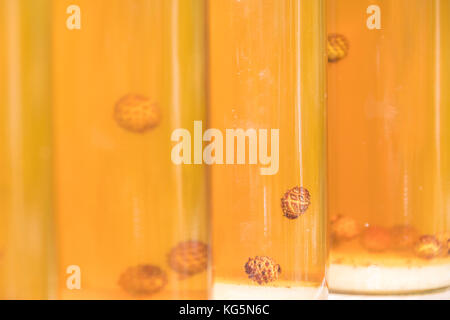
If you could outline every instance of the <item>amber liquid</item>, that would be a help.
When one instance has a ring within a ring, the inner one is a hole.
[[[329,33],[337,33],[346,36],[350,47],[347,58],[329,65],[329,196],[330,216],[343,216],[352,218],[361,228],[360,234],[350,240],[334,239],[331,254],[331,264],[366,267],[377,266],[413,268],[445,264],[450,275],[450,259],[447,254],[447,242],[450,225],[450,114],[449,74],[450,42],[450,2],[438,0],[384,0],[372,1],[350,0],[330,0],[328,4]],[[395,250],[395,226],[407,226],[416,232],[418,237],[425,235],[441,236],[442,253],[434,257],[425,259],[414,252],[415,243],[401,250]],[[368,227],[381,227],[390,234],[391,242],[382,249],[374,253],[364,245],[363,237]],[[367,6],[377,4],[381,10],[381,30],[369,30],[364,19]],[[442,280],[441,286],[449,285],[448,278]]]
[[[181,1],[169,0],[78,0],[83,17],[81,30],[70,31],[65,27],[67,16],[65,10],[73,1],[54,1],[54,38],[55,116],[56,180],[59,253],[60,298],[73,299],[143,298],[148,299],[207,299],[208,270],[186,277],[180,276],[168,266],[167,256],[170,250],[180,242],[190,240],[208,242],[205,168],[201,165],[177,166],[171,162],[171,132],[178,128],[192,129],[193,121],[205,119],[204,34],[204,2],[196,0]],[[130,132],[119,126],[114,118],[114,107],[118,100],[130,93],[140,94],[150,98],[161,110],[161,120],[157,127],[145,133]],[[142,264],[158,266],[167,274],[168,282],[161,291],[148,295],[132,295],[119,286],[119,278],[127,268]],[[66,285],[66,270],[71,264],[81,268],[82,285],[80,290],[69,290]]]
[[[248,148],[246,165],[214,165],[212,172],[213,240],[214,284],[232,284],[263,287],[320,287],[324,279],[326,261],[324,175],[324,104],[325,100],[324,71],[324,33],[323,16],[324,10],[322,1],[242,1],[216,0],[209,3],[210,35],[211,127],[219,129],[223,132],[227,129],[269,129],[268,146],[270,151],[270,129],[279,129],[279,171],[273,175],[260,175],[261,166],[249,164]],[[282,266],[279,280],[261,286],[250,280],[244,269],[245,262],[256,256],[268,256]],[[306,213],[294,221],[284,217],[280,200],[284,193],[295,186],[307,188],[311,194],[311,204]]]
[[[50,0],[23,1],[0,0],[0,187],[0,299],[42,299],[53,298],[51,273],[53,264],[52,194],[51,189],[52,181],[51,161],[52,155],[51,122],[51,92],[50,63],[51,57]]]

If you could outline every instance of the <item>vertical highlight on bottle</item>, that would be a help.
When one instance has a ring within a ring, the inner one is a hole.
[[[52,298],[54,293],[51,286],[53,280],[52,271],[54,250],[52,204],[52,148],[51,125],[51,33],[50,0],[23,1],[0,0],[0,128],[0,190],[0,299],[45,299]]]

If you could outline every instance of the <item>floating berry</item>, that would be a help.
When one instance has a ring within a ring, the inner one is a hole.
[[[121,127],[129,131],[137,133],[142,133],[157,126],[161,119],[160,111],[157,105],[144,96],[131,94],[125,96],[116,103],[114,115],[116,121]]]
[[[438,256],[442,253],[443,247],[442,243],[434,236],[432,235],[425,235],[420,237],[416,244],[414,248],[414,250],[417,256],[423,259],[432,259]]]
[[[277,280],[281,271],[280,265],[276,264],[272,258],[264,256],[257,256],[254,258],[250,258],[245,265],[245,271],[248,275],[249,279],[250,279],[256,282],[260,285],[266,284]]]
[[[126,291],[130,294],[135,295],[148,295],[153,294],[161,290],[167,283],[167,275],[162,269],[157,266],[151,265],[139,265],[137,266],[129,267],[125,272],[121,274],[118,284]]]
[[[297,186],[290,190],[286,192],[281,200],[281,204],[284,216],[290,219],[297,219],[298,217],[306,212],[311,202],[310,199],[310,194],[308,190],[302,187]]]
[[[437,239],[442,243],[443,247],[443,254],[445,255],[449,255],[450,253],[450,232],[445,232],[437,235]]]
[[[196,274],[205,271],[207,268],[208,263],[209,251],[208,246],[202,242],[198,241],[188,241],[180,243],[170,251],[168,258],[168,262],[170,267],[175,271],[180,274],[188,276]]]
[[[331,62],[336,62],[346,57],[348,53],[349,49],[349,43],[347,39],[342,35],[338,34],[332,34],[328,35],[327,49],[328,55],[328,61]]]
[[[360,227],[356,220],[353,218],[345,216],[337,216],[331,220],[331,232],[333,239],[338,241],[341,240],[350,240],[356,237],[360,234]]]
[[[362,239],[362,243],[365,248],[370,251],[377,252],[385,251],[390,247],[392,239],[390,232],[386,229],[382,227],[376,226],[369,226],[364,232]]]
[[[405,250],[413,248],[419,236],[415,228],[405,225],[394,226],[391,230],[392,240],[392,248],[399,250]]]

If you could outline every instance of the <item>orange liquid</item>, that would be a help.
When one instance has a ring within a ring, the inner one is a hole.
[[[106,299],[113,298],[186,299],[201,299],[207,297],[208,269],[189,277],[182,277],[168,266],[167,256],[170,250],[180,242],[190,240],[208,243],[206,195],[206,175],[204,166],[175,166],[171,160],[171,132],[178,127],[191,129],[194,120],[205,119],[204,34],[204,1],[140,0],[81,0],[77,2],[82,11],[82,30],[69,31],[65,26],[68,15],[64,12],[73,1],[54,1],[54,49],[56,181],[59,246],[60,298]],[[161,120],[157,127],[145,133],[134,133],[121,128],[114,118],[114,107],[118,100],[130,93],[144,95],[157,105],[161,113]],[[151,295],[136,296],[125,291],[118,284],[120,276],[127,268],[142,264],[159,266],[167,274],[168,284],[161,290]],[[66,269],[70,264],[81,267],[82,285],[81,290],[69,290],[66,286]]]
[[[257,256],[268,256],[280,265],[282,271],[278,280],[266,285],[274,287],[284,287],[299,286],[320,287],[324,278],[326,264],[324,170],[324,105],[325,101],[324,70],[324,46],[323,1],[240,1],[219,0],[210,2],[211,127],[220,129],[224,134],[226,129],[269,129],[268,146],[270,151],[270,129],[279,129],[279,171],[274,175],[260,175],[260,165],[250,165],[248,153],[246,165],[214,165],[212,175],[214,283],[258,285],[247,277],[244,267],[249,258]],[[283,216],[280,200],[284,193],[295,186],[302,186],[311,192],[311,204],[305,214],[295,220],[290,220]]]
[[[45,299],[53,297],[52,283],[53,259],[52,198],[51,185],[52,172],[51,167],[52,148],[51,129],[51,88],[50,67],[51,59],[50,0],[23,1],[0,0],[0,167],[0,299]]]
[[[352,218],[361,228],[361,235],[351,240],[335,239],[331,254],[331,263],[358,266],[374,265],[404,267],[450,264],[450,259],[445,253],[428,260],[419,257],[413,251],[414,243],[401,250],[394,250],[395,240],[389,245],[375,253],[369,250],[361,237],[367,226],[378,226],[386,228],[393,238],[398,235],[391,228],[395,226],[409,226],[417,232],[417,236],[426,235],[438,236],[450,232],[450,107],[449,80],[450,34],[449,30],[450,2],[438,0],[394,0],[363,1],[357,0],[330,0],[328,4],[329,33],[337,33],[345,36],[350,44],[348,56],[340,61],[329,64],[329,196],[330,216],[344,216]],[[369,30],[364,19],[367,6],[377,3],[381,10],[382,30]],[[442,240],[446,252],[447,242]]]

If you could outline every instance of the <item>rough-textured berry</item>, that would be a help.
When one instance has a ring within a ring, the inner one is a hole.
[[[389,249],[392,239],[390,232],[386,229],[382,227],[376,226],[369,226],[364,232],[362,236],[362,243],[365,248],[369,251],[376,252],[380,252]]]
[[[399,225],[401,226],[396,226],[391,229],[392,241],[392,248],[399,250],[407,250],[413,248],[419,236],[415,228],[405,225]]]
[[[330,34],[328,37],[327,47],[328,57],[329,62],[336,62],[346,57],[348,53],[349,49],[349,43],[347,39],[342,35],[338,34]]]
[[[286,192],[281,200],[281,204],[284,216],[290,219],[295,219],[306,212],[308,208],[311,203],[311,199],[310,194],[308,190],[302,187],[297,186],[290,190]]]
[[[193,275],[202,272],[206,270],[208,265],[209,249],[207,245],[202,242],[198,241],[186,241],[179,244],[170,251],[168,258],[168,262],[170,267],[175,271],[180,274],[185,275]]]
[[[130,294],[135,295],[149,295],[157,292],[161,290],[167,283],[167,275],[162,269],[157,266],[151,265],[139,265],[137,266],[130,267],[121,274],[118,284],[126,291]]]
[[[357,221],[353,218],[345,216],[334,217],[331,221],[331,229],[332,239],[337,241],[342,240],[350,240],[356,237],[360,234],[360,226]]]
[[[277,280],[281,272],[281,268],[272,258],[264,256],[257,256],[254,258],[250,258],[245,265],[245,271],[250,279],[256,282],[261,285],[269,283]]]
[[[124,97],[117,102],[115,107],[114,118],[121,127],[129,131],[137,133],[142,133],[157,126],[161,120],[161,116],[159,108],[156,103],[151,102],[150,99],[140,95],[131,94]]]
[[[445,232],[437,235],[437,239],[442,243],[443,249],[443,254],[446,255],[450,255],[450,232]]]
[[[425,235],[420,237],[416,244],[414,248],[414,250],[417,256],[423,259],[432,259],[438,256],[442,253],[443,247],[442,243],[434,236],[432,235]]]

